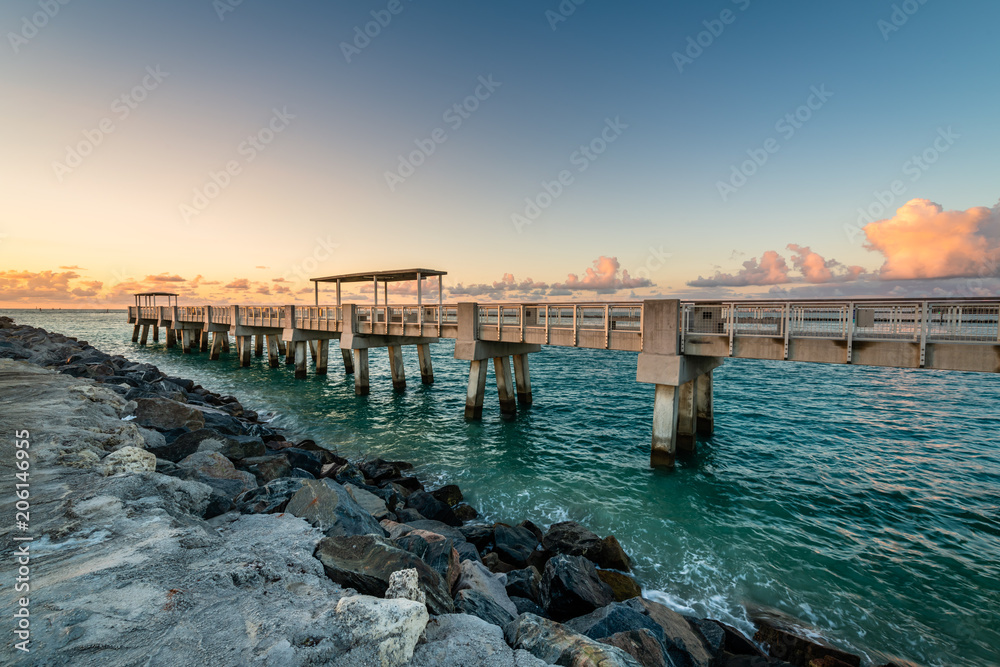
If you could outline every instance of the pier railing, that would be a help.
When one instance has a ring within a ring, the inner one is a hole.
[[[477,327],[479,340],[532,343],[538,344],[637,351],[642,350],[642,303],[627,303],[484,304],[479,306]]]

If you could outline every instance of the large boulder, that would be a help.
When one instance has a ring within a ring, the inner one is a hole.
[[[506,590],[509,596],[527,598],[539,603],[541,598],[540,593],[541,575],[537,569],[532,566],[524,569],[511,571],[507,573]]]
[[[467,542],[461,542],[455,545],[456,552],[458,553],[460,561],[471,560],[479,562],[483,562],[475,546]]]
[[[331,480],[304,480],[300,489],[290,500],[285,511],[304,519],[321,530],[328,536],[372,535],[385,536],[385,531],[370,513],[364,510],[342,486]]]
[[[709,651],[714,655],[724,652],[735,655],[746,655],[762,657],[766,654],[734,627],[713,619],[688,619],[689,624],[701,635]]]
[[[645,629],[653,633],[657,640],[662,643],[665,641],[664,631],[657,623],[644,613],[637,611],[629,605],[618,603],[613,603],[583,616],[575,618],[565,622],[566,626],[576,632],[592,639],[599,639],[623,632],[629,632],[633,630]]]
[[[505,524],[497,524],[494,528],[494,552],[498,554],[502,560],[518,568],[522,568],[526,566],[530,557],[537,547],[539,542],[535,535],[527,528],[510,526]]]
[[[146,447],[159,458],[177,462],[198,451],[202,442],[208,440],[215,440],[222,441],[230,437],[212,428],[202,428],[192,431],[168,432],[162,442],[156,442]]]
[[[664,645],[671,659],[677,667],[709,667],[712,661],[712,656],[699,635],[694,632],[683,616],[663,605],[646,599],[637,597],[623,603],[640,613],[646,614],[664,630]]]
[[[612,535],[603,539],[594,547],[584,554],[586,557],[602,568],[622,571],[627,572],[631,570],[631,560],[615,537]]]
[[[629,576],[613,570],[598,570],[598,577],[611,588],[616,602],[623,602],[632,598],[641,596],[641,589],[634,579]]]
[[[410,494],[406,499],[406,507],[415,510],[428,519],[441,522],[451,526],[457,527],[462,525],[461,520],[456,517],[451,507],[436,498],[432,495],[424,491],[417,491]]]
[[[460,487],[456,485],[446,485],[431,492],[432,496],[440,501],[453,508],[464,500]]]
[[[266,450],[264,443],[259,437],[249,436],[227,436],[219,439],[205,439],[199,445],[197,451],[216,451],[233,461],[241,461],[248,458],[265,456]]]
[[[384,500],[378,496],[366,490],[349,483],[344,485],[345,489],[363,509],[369,512],[375,519],[380,521],[389,517],[390,512]]]
[[[106,456],[101,463],[101,471],[103,475],[108,476],[121,473],[154,472],[156,468],[156,458],[154,454],[134,446],[126,446]]]
[[[424,592],[428,610],[433,614],[449,613],[455,610],[448,585],[436,571],[416,555],[396,546],[386,539],[375,535],[326,537],[317,544],[315,555],[321,562],[328,577],[343,586],[352,588],[366,595],[385,596],[392,574],[397,570],[416,569],[420,586]]]
[[[201,411],[192,407],[172,400],[160,398],[139,398],[136,402],[136,421],[137,425],[165,431],[177,428],[186,428],[190,430],[196,430],[202,428],[205,424],[205,420]]]
[[[415,529],[420,529],[439,534],[450,539],[456,544],[466,541],[464,535],[460,530],[456,528],[441,522],[427,519],[419,519],[411,521],[406,521],[405,523]]]
[[[513,649],[525,649],[548,664],[603,667],[642,667],[638,661],[626,652],[616,647],[601,643],[574,632],[562,624],[527,613],[519,616],[507,626],[504,631],[506,641]]]
[[[458,592],[454,599],[456,612],[478,617],[487,622],[503,628],[517,616],[501,606],[491,597],[481,592],[470,589],[465,589]]]
[[[453,589],[460,575],[460,561],[452,540],[438,534],[419,529],[415,529],[403,536],[393,541],[396,545],[418,556],[434,569],[445,581],[449,590]]]
[[[178,474],[183,478],[201,482],[210,486],[223,497],[232,500],[244,492],[256,488],[257,484],[255,478],[249,473],[237,470],[231,461],[220,454],[213,452],[197,452],[178,462]]]
[[[764,646],[771,657],[778,658],[800,667],[809,667],[812,662],[817,662],[823,659],[831,659],[845,664],[851,667],[859,667],[861,663],[860,657],[813,639],[806,639],[796,632],[796,629],[774,618],[757,618],[758,628],[753,640]]]
[[[482,563],[470,560],[460,562],[461,573],[455,588],[456,592],[468,589],[477,591],[491,598],[500,606],[514,616],[518,613],[516,607],[510,600],[505,589],[506,579],[505,575],[497,575],[489,571]]]
[[[581,556],[570,556],[560,554],[550,559],[546,564],[540,588],[542,604],[553,619],[561,621],[584,615],[606,606],[615,600],[611,588],[600,579],[593,563]]]
[[[394,667],[408,664],[413,656],[414,650],[427,624],[429,617],[425,606],[415,601],[399,598],[386,600],[363,595],[341,598],[336,607],[336,621],[349,634],[351,649],[342,659],[342,664],[361,665],[377,664],[383,667]]]
[[[466,524],[459,528],[460,532],[466,540],[474,545],[481,550],[487,548],[494,538],[493,534],[494,530],[493,526],[479,523],[474,524]]]
[[[291,447],[281,450],[283,455],[287,458],[289,465],[293,468],[304,470],[318,479],[322,473],[323,463],[321,455],[315,452],[310,451],[295,447]]]
[[[301,489],[304,480],[291,478],[282,478],[271,481],[264,485],[245,492],[239,496],[234,501],[237,511],[246,514],[259,514],[283,512],[293,495]]]
[[[676,667],[667,654],[662,644],[650,630],[643,628],[624,632],[620,632],[598,640],[602,643],[617,647],[629,654],[645,667]]]
[[[276,455],[265,455],[256,457],[246,458],[240,461],[240,467],[255,476],[259,484],[266,484],[274,480],[290,476],[292,468],[284,456]]]
[[[431,619],[426,628],[426,643],[417,646],[410,667],[469,667],[483,665],[494,667],[545,667],[546,663],[522,650],[514,651],[505,642],[503,632],[500,628],[481,619],[467,614],[451,614]]]
[[[596,534],[574,521],[568,521],[552,524],[542,540],[542,546],[548,551],[558,554],[563,554],[573,556],[583,556],[600,545],[601,539]]]

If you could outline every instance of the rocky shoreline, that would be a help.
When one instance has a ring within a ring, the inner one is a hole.
[[[375,458],[351,461],[311,440],[298,440],[262,422],[235,397],[218,395],[187,380],[162,374],[156,367],[100,352],[85,342],[0,318],[0,394],[5,432],[31,430],[33,522],[32,653],[8,656],[25,664],[116,664],[433,665],[570,665],[696,667],[859,667],[862,658],[810,639],[785,619],[761,619],[753,641],[719,620],[688,618],[642,596],[627,554],[614,536],[601,537],[572,521],[556,523],[544,530],[527,519],[516,523],[485,523],[455,485],[427,489],[409,463]],[[5,438],[0,465],[5,478],[13,478],[14,447]],[[3,527],[5,563],[14,550],[11,529]],[[13,512],[13,494],[1,488],[0,509]]]

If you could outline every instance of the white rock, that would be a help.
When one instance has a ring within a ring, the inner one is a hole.
[[[106,476],[122,473],[153,472],[156,467],[156,458],[154,454],[134,446],[126,446],[110,454],[103,459],[100,471]]]
[[[336,606],[336,622],[349,633],[354,647],[342,660],[343,664],[367,664],[373,658],[384,667],[394,667],[408,663],[413,656],[414,649],[428,622],[429,616],[425,605],[411,600],[399,599],[388,600],[363,595],[342,598]]]
[[[416,569],[411,568],[394,572],[390,575],[388,588],[384,597],[387,599],[406,599],[426,604],[426,596],[424,591],[418,586],[418,574]]]
[[[470,560],[461,561],[461,573],[454,592],[466,589],[475,590],[493,599],[498,604],[514,616],[518,616],[517,608],[511,601],[506,591],[506,575],[493,573],[481,562]]]

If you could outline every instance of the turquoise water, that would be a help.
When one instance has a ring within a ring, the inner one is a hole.
[[[482,423],[469,424],[462,419],[468,363],[453,360],[450,341],[432,346],[436,384],[421,386],[414,349],[404,351],[409,389],[400,395],[392,391],[385,351],[371,353],[371,396],[358,399],[337,355],[332,353],[330,375],[295,381],[288,367],[270,369],[262,358],[240,370],[234,353],[210,363],[205,355],[133,345],[124,313],[5,311],[18,321],[79,337],[106,351],[155,364],[168,373],[190,378],[214,390],[239,396],[247,407],[277,413],[275,423],[351,454],[366,453],[418,463],[420,476],[459,483],[470,502],[489,518],[516,521],[527,517],[541,524],[573,518],[602,534],[614,533],[634,558],[647,594],[684,613],[721,618],[748,630],[747,607],[774,607],[813,625],[830,641],[879,661],[887,652],[927,665],[1000,665],[1000,377],[994,375],[732,360],[715,372],[716,431],[671,473],[648,469],[653,389],[635,382],[635,354],[551,348],[530,356],[535,405],[511,422],[500,421],[495,389],[488,395]]]

